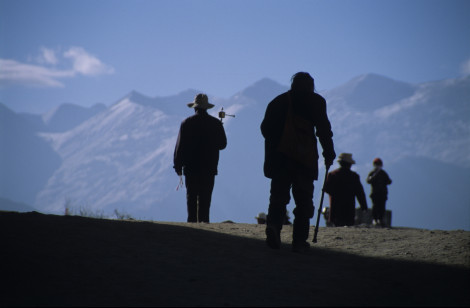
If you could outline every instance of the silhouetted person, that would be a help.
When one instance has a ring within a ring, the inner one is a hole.
[[[193,102],[186,105],[191,108],[195,108],[195,115],[189,117],[182,122],[179,132],[174,154],[174,169],[180,177],[184,172],[187,192],[187,200],[188,222],[205,222],[209,223],[209,212],[213,188],[219,160],[219,151],[225,148],[227,144],[226,135],[221,121],[207,113],[207,110],[215,106],[209,103],[207,95],[203,94],[198,94]]]
[[[375,224],[385,226],[384,218],[386,207],[386,201],[388,198],[388,192],[387,185],[391,185],[392,181],[386,172],[382,169],[383,163],[380,158],[375,158],[373,162],[374,169],[369,174],[367,178],[367,183],[371,184],[371,192],[370,196],[372,201],[372,216]]]
[[[313,198],[314,182],[318,177],[318,164],[317,135],[321,144],[326,165],[330,166],[336,156],[333,144],[331,126],[327,115],[325,98],[314,92],[314,80],[308,73],[299,72],[292,77],[290,90],[276,97],[268,104],[265,115],[261,125],[261,132],[265,139],[265,150],[264,173],[266,177],[271,179],[270,200],[267,218],[266,235],[266,242],[270,248],[279,249],[281,242],[280,234],[285,216],[286,207],[290,200],[290,193],[291,187],[296,206],[294,212],[292,248],[294,252],[305,252],[309,247],[307,240],[309,232],[310,220],[313,216],[314,212]],[[293,141],[292,149],[303,147],[312,154],[301,162],[283,149],[286,134],[295,124],[303,123],[303,133],[307,135],[308,142],[301,142]]]
[[[256,219],[258,224],[266,224],[267,215],[263,212],[262,212],[260,213],[259,213],[257,217],[254,218]]]
[[[351,166],[356,163],[352,158],[352,154],[348,153],[341,153],[338,157],[339,168],[329,173],[325,185],[325,192],[329,194],[330,198],[330,208],[329,223],[333,223],[336,226],[350,226],[354,225],[355,217],[355,199],[357,199],[363,212],[367,210],[367,202],[364,190],[360,180],[360,176],[355,172],[351,170]]]

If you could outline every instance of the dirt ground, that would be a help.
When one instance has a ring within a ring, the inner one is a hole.
[[[393,228],[386,229],[361,227],[320,228],[317,241],[308,254],[292,253],[291,246],[292,226],[285,226],[282,232],[282,246],[280,250],[271,250],[265,245],[264,225],[228,223],[197,224],[141,221],[124,221],[31,213],[0,212],[1,259],[0,266],[0,306],[282,306],[470,306],[470,231],[451,231]]]

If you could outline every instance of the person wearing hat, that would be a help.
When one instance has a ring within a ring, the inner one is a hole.
[[[325,192],[329,194],[330,198],[330,213],[328,222],[333,224],[335,226],[350,226],[354,225],[355,213],[355,199],[357,199],[363,212],[367,210],[367,202],[364,190],[360,180],[360,176],[355,172],[351,170],[351,166],[355,163],[350,153],[341,153],[338,157],[339,168],[329,173],[325,185]]]
[[[379,158],[374,158],[373,163],[374,169],[369,173],[366,180],[368,184],[371,184],[371,192],[370,197],[372,201],[372,215],[375,225],[385,226],[384,218],[386,207],[386,201],[388,198],[388,192],[387,185],[391,185],[392,181],[388,175],[383,169],[383,161]]]
[[[187,104],[187,106],[195,109],[195,114],[185,119],[181,124],[174,152],[174,167],[175,171],[180,177],[184,174],[187,193],[187,211],[188,213],[187,222],[210,222],[209,215],[212,193],[214,186],[215,177],[218,171],[219,151],[224,149],[227,144],[227,138],[221,121],[207,113],[207,110],[215,106],[209,103],[207,95],[201,93],[197,94],[193,102]]]
[[[266,224],[267,215],[263,212],[262,212],[260,213],[259,213],[257,217],[254,218],[256,219],[258,224]]]
[[[292,240],[292,251],[302,253],[308,251],[310,245],[307,241],[309,233],[310,221],[314,214],[313,196],[314,188],[314,181],[318,179],[318,156],[317,137],[322,147],[325,165],[330,166],[336,157],[332,138],[333,134],[326,110],[326,100],[320,95],[315,93],[314,80],[308,72],[298,72],[292,76],[291,89],[275,97],[268,105],[260,128],[265,141],[264,175],[271,180],[270,194],[266,230],[266,244],[272,249],[280,249],[281,241],[280,233],[286,217],[286,207],[289,203],[291,190],[295,203]],[[289,132],[293,132],[297,136],[308,136],[304,139],[290,138]],[[294,154],[302,151],[308,155],[301,157]],[[302,131],[296,124],[302,123]]]

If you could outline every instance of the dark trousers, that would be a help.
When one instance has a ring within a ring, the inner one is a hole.
[[[292,193],[296,206],[293,212],[294,216],[293,227],[293,242],[302,242],[308,239],[310,220],[313,216],[314,212],[313,197],[314,186],[312,178],[292,172],[284,177],[277,177],[272,179],[271,183],[270,200],[267,218],[267,225],[272,225],[281,230],[284,221],[286,212],[286,207],[290,200],[290,191],[292,187]]]
[[[211,198],[215,179],[215,175],[185,175],[185,179],[187,192],[187,207],[188,215],[187,222],[205,222],[209,223],[209,211],[211,202]]]
[[[374,220],[382,220],[384,219],[386,204],[386,198],[380,197],[379,198],[375,197],[376,198],[371,198],[372,200],[372,216]]]

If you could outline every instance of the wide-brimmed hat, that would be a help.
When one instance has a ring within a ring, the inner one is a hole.
[[[213,107],[214,107],[214,105],[209,103],[208,100],[208,98],[206,94],[201,93],[196,95],[194,101],[190,103],[187,104],[188,107],[192,108],[209,109]]]
[[[341,153],[338,157],[338,162],[341,161],[346,162],[351,164],[355,164],[356,163],[352,158],[352,154],[350,153]]]

